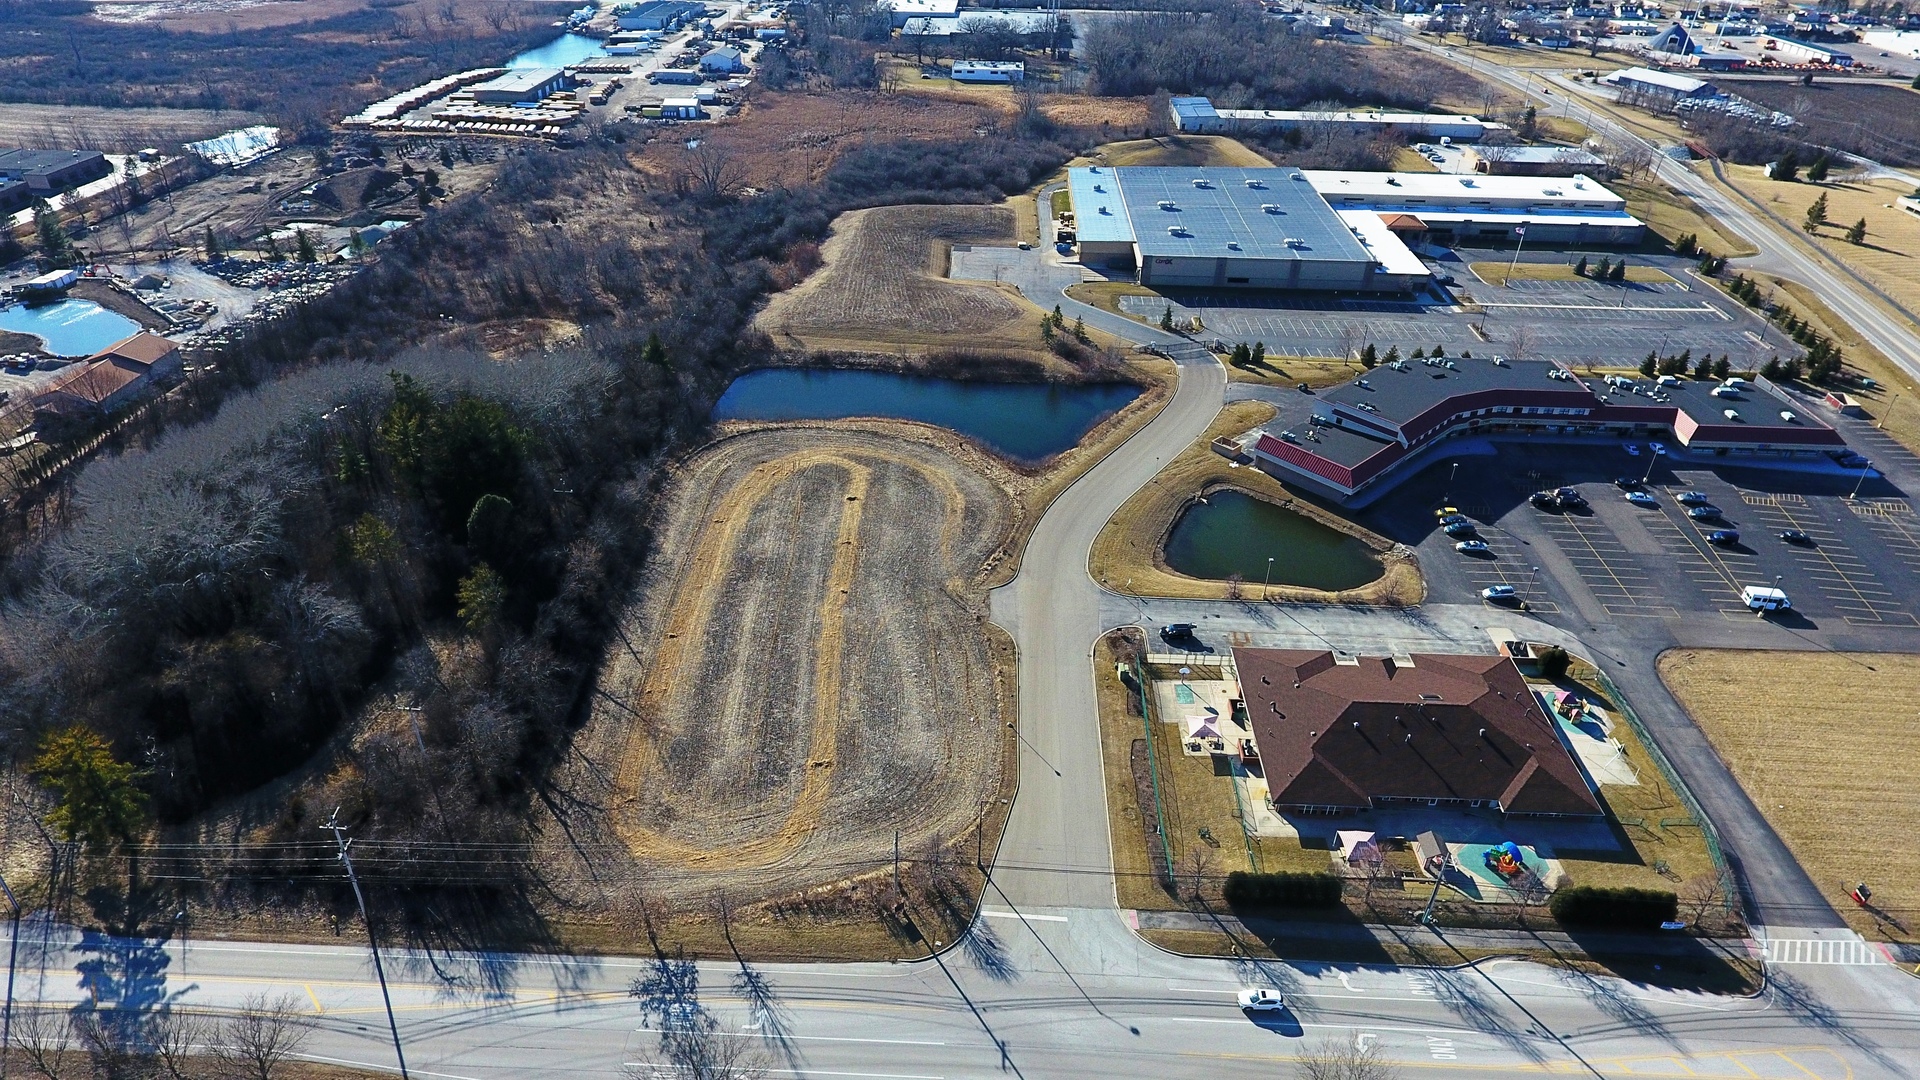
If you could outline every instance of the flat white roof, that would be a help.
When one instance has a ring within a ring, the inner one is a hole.
[[[1425,276],[1431,273],[1427,267],[1384,222],[1380,214],[1370,211],[1337,211],[1338,215],[1349,227],[1386,274]]]
[[[1685,94],[1695,93],[1709,85],[1706,81],[1678,74],[1645,67],[1634,67],[1609,74],[1600,80],[1612,84],[1627,81],[1659,86]]]
[[[1862,34],[1862,44],[1913,58],[1920,58],[1920,31],[1870,31]]]
[[[1409,199],[1444,200],[1446,204],[1467,205],[1476,200],[1522,200],[1541,205],[1567,204],[1574,207],[1594,203],[1605,203],[1607,208],[1624,207],[1624,200],[1585,174],[1568,177],[1491,176],[1474,174],[1408,173],[1357,171],[1302,170],[1314,189],[1331,200],[1342,195],[1356,195],[1397,204]],[[1422,213],[1420,209],[1408,208],[1410,213]]]
[[[1368,111],[1216,109],[1216,114],[1224,118],[1256,120],[1326,121],[1348,123],[1367,122],[1408,126],[1436,123],[1444,123],[1497,128],[1505,125],[1486,122],[1469,115]]]
[[[953,16],[957,14],[958,0],[889,0],[889,8],[894,15],[918,16]]]

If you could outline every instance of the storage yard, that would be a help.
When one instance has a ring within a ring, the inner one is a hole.
[[[658,511],[659,547],[609,658],[582,755],[573,783],[611,810],[611,830],[591,849],[600,879],[618,878],[623,865],[648,881],[648,893],[676,904],[702,903],[721,892],[742,905],[886,870],[898,828],[901,850],[912,853],[965,836],[971,854],[974,824],[1000,792],[1011,672],[986,628],[982,565],[1011,522],[1010,505],[991,479],[928,443],[860,431],[799,427],[726,437],[682,467]]]

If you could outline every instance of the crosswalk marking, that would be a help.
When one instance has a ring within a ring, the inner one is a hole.
[[[1763,942],[1764,955],[1767,962],[1779,964],[1846,966],[1878,966],[1885,963],[1884,957],[1873,945],[1855,936],[1846,938],[1785,938],[1769,939]]]

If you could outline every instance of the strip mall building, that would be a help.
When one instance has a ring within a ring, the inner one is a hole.
[[[1685,380],[1669,385],[1622,379],[1612,385],[1589,382],[1557,362],[1456,358],[1440,361],[1398,361],[1315,395],[1311,418],[1284,428],[1278,422],[1255,433],[1246,447],[1262,470],[1343,502],[1366,502],[1414,471],[1422,455],[1457,436],[1524,432],[1568,436],[1608,436],[1667,440],[1690,455],[1815,459],[1846,448],[1837,430],[1808,414],[1765,381],[1723,384]]]

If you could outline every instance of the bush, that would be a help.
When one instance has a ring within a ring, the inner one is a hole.
[[[1228,874],[1224,888],[1224,896],[1228,904],[1235,909],[1263,909],[1284,907],[1303,908],[1326,908],[1338,906],[1342,896],[1342,880],[1331,873],[1283,873],[1261,874],[1235,871]]]
[[[1564,925],[1643,931],[1657,930],[1663,922],[1676,919],[1678,912],[1677,895],[1671,891],[1651,889],[1576,886],[1557,891],[1550,903],[1550,912],[1557,921]]]
[[[1559,679],[1565,675],[1571,663],[1571,658],[1565,649],[1557,646],[1550,646],[1540,651],[1538,661],[1542,675],[1549,679]]]

